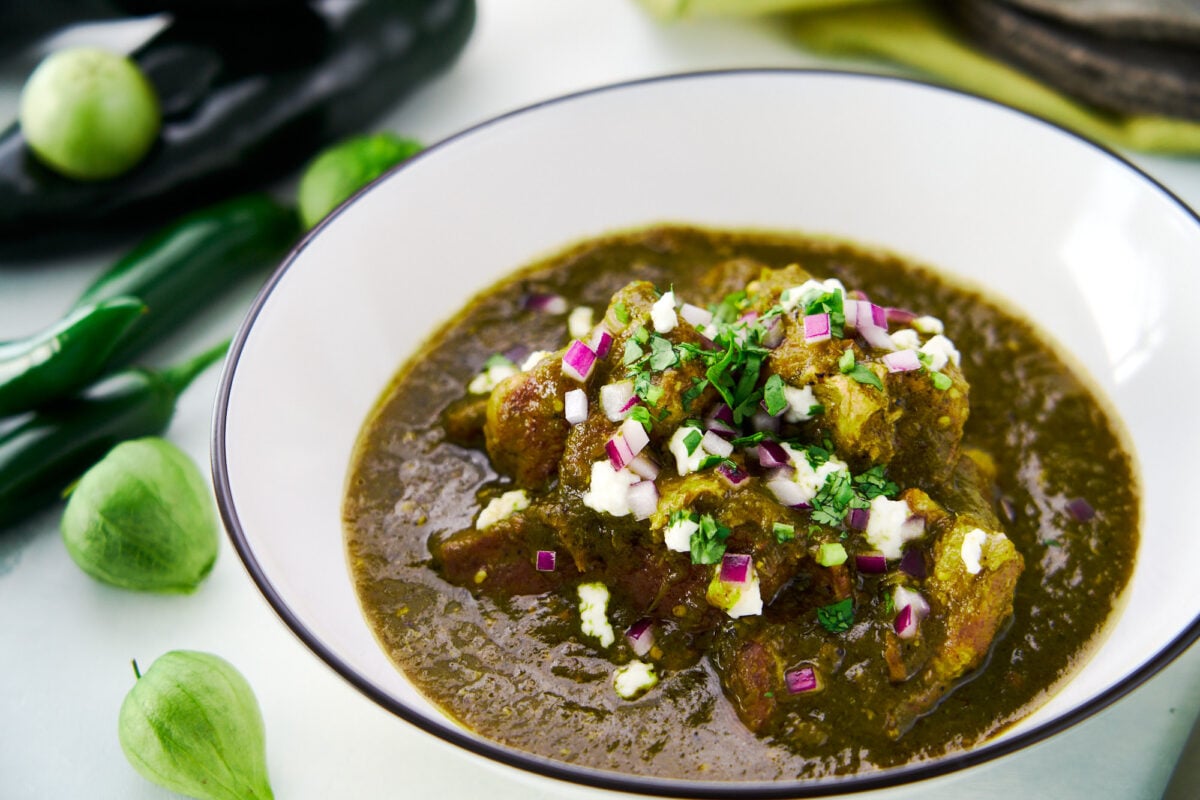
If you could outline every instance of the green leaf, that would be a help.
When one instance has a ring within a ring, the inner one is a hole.
[[[781,544],[791,541],[795,539],[795,530],[794,526],[789,524],[775,522],[772,528],[776,541]]]
[[[852,379],[862,384],[869,385],[881,390],[883,389],[883,385],[880,379],[872,370],[861,364],[856,364],[852,369],[846,372]]]
[[[644,352],[642,347],[635,341],[631,339],[626,342],[623,359],[623,362],[626,366],[635,364],[642,359]]]
[[[715,564],[720,562],[726,548],[726,541],[731,533],[730,529],[721,525],[710,515],[705,514],[700,517],[698,530],[693,533],[690,540],[691,559],[693,564]]]
[[[649,342],[651,351],[648,363],[651,369],[660,372],[678,365],[679,359],[670,341],[662,336],[655,335],[650,338]]]
[[[838,363],[839,369],[842,373],[847,374],[854,368],[856,361],[853,348],[848,346],[840,358]]]
[[[774,374],[767,379],[763,389],[763,398],[768,414],[774,417],[784,412],[788,406],[788,401],[784,389],[785,383],[780,375]]]
[[[853,481],[858,492],[869,500],[881,495],[893,499],[899,491],[899,487],[885,477],[885,466],[881,464],[873,467],[855,477]]]
[[[628,414],[627,417],[642,424],[648,433],[652,427],[652,422],[649,410],[645,405],[635,405]]]
[[[828,631],[832,633],[841,633],[851,629],[854,619],[853,597],[848,597],[840,601],[826,606],[820,607],[817,611],[818,622]]]
[[[683,440],[687,453],[691,456],[700,444],[703,438],[703,434],[699,430],[692,428],[685,436]]]

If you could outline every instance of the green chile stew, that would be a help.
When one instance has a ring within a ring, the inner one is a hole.
[[[352,572],[366,617],[392,660],[435,704],[485,737],[552,759],[635,774],[720,781],[806,778],[874,770],[970,748],[1030,712],[1088,656],[1120,601],[1138,546],[1138,483],[1119,428],[1077,373],[1028,324],[982,296],[887,253],[809,236],[657,227],[590,240],[520,272],[477,297],[404,366],[361,433],[344,509]],[[591,365],[574,337],[601,354]]]

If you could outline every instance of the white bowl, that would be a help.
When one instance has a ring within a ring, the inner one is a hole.
[[[1032,117],[981,99],[914,82],[876,76],[802,71],[734,71],[640,81],[560,98],[484,123],[431,148],[356,195],[298,247],[263,290],[238,335],[224,374],[215,420],[213,462],[221,510],[234,543],[264,595],[288,625],[326,662],[371,698],[415,725],[482,755],[541,774],[609,788],[673,795],[799,796],[892,785],[948,772],[1029,746],[1096,712],[1160,669],[1200,634],[1200,586],[1190,569],[1200,561],[1191,461],[1200,450],[1200,428],[1191,404],[1200,395],[1193,348],[1200,339],[1200,317],[1189,305],[1200,293],[1200,220],[1162,187],[1111,152]],[[476,293],[512,270],[584,237],[662,221],[815,232],[878,245],[986,288],[1032,317],[1086,369],[1127,426],[1143,476],[1142,545],[1124,611],[1093,658],[1037,712],[971,753],[831,782],[718,785],[649,779],[582,769],[502,748],[460,727],[423,699],[382,653],[364,619],[347,569],[340,512],[347,469],[359,428],[399,366],[436,327]]]

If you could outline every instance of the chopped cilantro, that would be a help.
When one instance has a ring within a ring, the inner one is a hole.
[[[794,540],[795,536],[795,527],[790,524],[775,522],[772,528],[776,541],[781,544]]]
[[[940,372],[931,372],[930,376],[934,387],[941,391],[945,391],[952,387],[953,382],[951,378]]]
[[[703,439],[703,435],[700,430],[693,428],[684,436],[683,443],[689,455],[693,455]]]
[[[817,613],[818,621],[829,633],[841,633],[850,629],[853,624],[853,597],[849,597],[832,604],[818,608]]]
[[[631,339],[626,342],[623,358],[624,365],[632,365],[641,360],[644,354],[643,348],[635,341]]]
[[[886,479],[884,474],[886,466],[879,464],[854,477],[853,482],[858,492],[869,501],[880,495],[893,499],[900,490],[896,484]]]
[[[719,325],[732,323],[739,318],[743,310],[748,304],[748,295],[743,289],[726,295],[715,307],[710,308],[714,316],[714,322]]]
[[[830,473],[812,500],[812,511],[810,517],[814,522],[830,526],[840,525],[851,507],[862,507],[866,505],[855,493],[848,473],[842,469]]]
[[[619,322],[623,325],[626,325],[630,322],[631,318],[629,311],[623,301],[619,301],[613,306],[614,315]]]
[[[654,384],[648,384],[639,395],[643,400],[652,406],[656,406],[664,391],[662,387]],[[662,419],[669,412],[665,409],[659,419]]]
[[[693,564],[718,564],[725,552],[726,547],[725,542],[731,533],[730,529],[723,526],[708,514],[700,516],[699,527],[692,535],[690,541],[691,560]]]
[[[839,370],[857,382],[883,390],[883,385],[879,377],[865,365],[857,363],[852,348],[848,347],[839,360]]]
[[[723,463],[727,464],[730,468],[737,469],[736,463],[731,460],[719,455],[714,455],[710,454],[705,456],[698,465],[698,469],[702,470],[718,466]]]
[[[707,380],[694,377],[691,386],[684,390],[681,397],[684,410],[689,410],[696,400],[703,392],[708,385]]]
[[[731,440],[731,444],[736,447],[740,447],[760,443],[769,437],[765,432],[759,431],[745,436],[735,438]]]
[[[646,406],[638,404],[632,408],[627,416],[632,419],[642,424],[648,433],[652,426],[652,422],[649,410]]]
[[[823,404],[816,403],[810,406],[808,410],[808,415],[811,417],[822,415],[825,413],[825,408]]]
[[[650,340],[650,334],[644,326],[640,325],[632,332],[632,339],[640,344],[644,345]]]
[[[648,362],[650,368],[655,371],[663,371],[679,363],[679,359],[671,342],[662,336],[655,335],[650,337],[649,341],[651,353]]]
[[[884,596],[884,612],[886,616],[891,616],[896,613],[894,597],[893,592],[887,592]]]
[[[772,416],[777,416],[787,409],[789,404],[784,389],[785,384],[781,376],[773,374],[765,382],[763,390],[763,399],[768,413]]]

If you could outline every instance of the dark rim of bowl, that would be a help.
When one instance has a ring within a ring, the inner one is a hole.
[[[1009,738],[933,760],[874,772],[808,781],[736,782],[708,782],[622,774],[548,760],[433,721],[392,698],[344,662],[311,632],[280,596],[256,558],[241,525],[231,491],[225,447],[226,419],[232,386],[243,347],[257,317],[283,275],[314,236],[373,186],[414,162],[434,154],[451,143],[512,118],[594,94],[612,92],[647,84],[721,77],[767,75],[821,76],[874,82],[883,81],[914,85],[983,102],[1059,131],[1137,174],[1179,207],[1200,227],[1200,216],[1161,183],[1114,150],[1049,120],[994,100],[954,88],[909,77],[830,69],[776,68],[744,68],[671,73],[600,86],[546,99],[475,124],[438,142],[364,187],[301,239],[258,293],[232,344],[221,378],[214,411],[211,458],[216,498],[225,527],[248,572],[278,616],[306,646],[364,695],[418,728],[485,758],[534,774],[598,788],[668,797],[717,798],[734,794],[747,798],[816,797],[892,787],[944,775],[1016,752],[1071,727],[1116,702],[1164,668],[1200,636],[1200,614],[1173,641],[1114,686],[1064,715]]]

